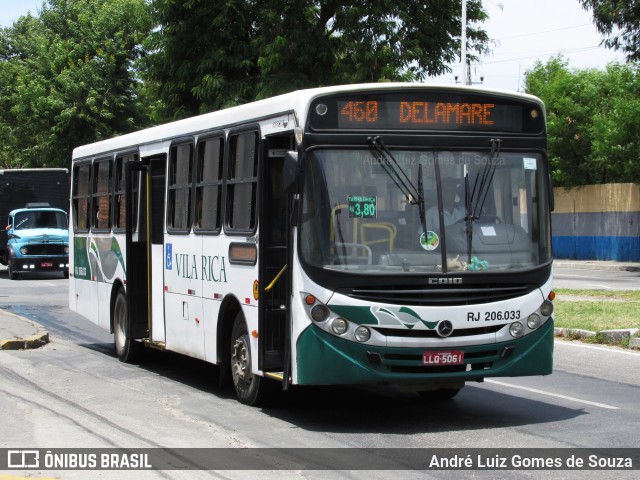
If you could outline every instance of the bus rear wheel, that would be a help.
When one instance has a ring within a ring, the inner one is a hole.
[[[116,354],[119,360],[125,363],[132,363],[138,360],[141,354],[142,345],[128,337],[128,327],[127,304],[126,295],[122,287],[117,292],[114,305],[113,316],[114,344]]]
[[[276,384],[263,377],[253,374],[251,364],[251,348],[248,330],[242,313],[241,312],[236,315],[232,329],[230,351],[230,361],[231,375],[235,391],[240,402],[252,406],[258,406],[263,405],[273,398],[276,391]]]

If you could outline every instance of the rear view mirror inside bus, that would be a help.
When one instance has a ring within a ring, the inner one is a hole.
[[[288,151],[285,155],[284,159],[282,177],[284,191],[289,194],[294,194],[298,192],[298,153],[294,151]]]

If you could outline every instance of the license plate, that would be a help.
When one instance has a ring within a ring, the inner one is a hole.
[[[464,364],[464,351],[427,351],[423,353],[423,364],[426,365],[438,366],[439,365],[457,365]]]
[[[42,262],[41,265],[41,267],[45,268],[49,268],[53,267],[53,262]]]

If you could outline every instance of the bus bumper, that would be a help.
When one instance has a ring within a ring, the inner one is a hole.
[[[542,327],[527,336],[507,342],[460,347],[454,348],[465,353],[465,364],[457,366],[426,366],[422,364],[423,352],[428,349],[416,348],[393,348],[367,345],[349,341],[333,336],[312,325],[298,338],[297,351],[297,377],[295,383],[305,385],[360,384],[417,385],[472,381],[479,381],[486,377],[498,377],[544,375],[552,373],[554,330],[553,319],[549,319]]]

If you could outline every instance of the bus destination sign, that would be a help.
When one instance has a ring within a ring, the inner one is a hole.
[[[361,95],[317,100],[311,122],[311,128],[319,130],[329,129],[350,130],[413,130],[486,131],[540,133],[543,129],[543,116],[538,106],[530,102],[519,102],[495,96],[428,92],[422,94],[416,93],[402,94],[373,94],[367,97]]]
[[[517,107],[509,107],[491,102],[451,102],[405,101],[381,102],[376,100],[360,101],[338,101],[338,128],[369,128],[377,126],[383,126],[394,129],[408,129],[485,130],[504,130],[517,131],[521,129],[521,109]]]

